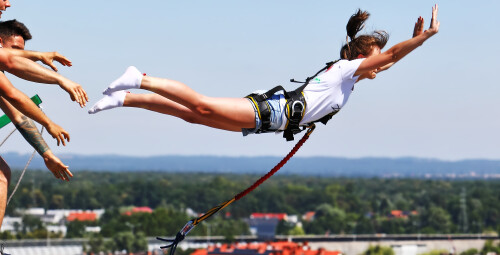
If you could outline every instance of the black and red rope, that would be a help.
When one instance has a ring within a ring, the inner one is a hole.
[[[171,242],[171,244],[165,246],[159,247],[162,249],[171,247],[170,255],[173,255],[178,243],[184,239],[184,238],[197,224],[213,215],[233,202],[238,200],[245,196],[254,190],[273,175],[287,163],[292,156],[296,153],[309,137],[316,127],[313,123],[308,129],[306,133],[285,157],[273,168],[265,175],[263,176],[252,185],[245,190],[236,195],[235,197],[214,207],[201,216],[186,223],[184,227],[179,231],[174,239],[165,239],[158,237],[156,239],[167,242]]]

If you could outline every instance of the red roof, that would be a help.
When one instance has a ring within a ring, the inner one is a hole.
[[[92,212],[73,212],[68,215],[67,220],[71,222],[72,221],[78,220],[79,221],[96,221],[97,217],[96,213]]]
[[[149,207],[134,207],[133,209],[122,214],[124,214],[129,216],[136,213],[151,213],[154,211]]]
[[[391,215],[397,218],[404,217],[405,215],[404,216],[403,211],[399,210],[392,210],[391,213]]]
[[[409,215],[418,215],[418,212],[414,210],[415,211],[408,211],[396,210],[392,210],[391,212],[391,216],[397,218],[402,218],[407,219]]]
[[[147,213],[151,213],[154,211],[149,207],[136,207],[132,209],[133,214],[134,213],[141,212]]]
[[[307,212],[303,215],[303,219],[306,221],[312,221],[314,219],[315,213],[314,211],[309,211],[311,212]]]
[[[273,219],[283,220],[287,218],[287,214],[283,213],[252,213],[250,216],[250,218],[257,219]]]
[[[323,249],[316,250],[312,250],[309,246],[291,242],[273,242],[269,243],[260,243],[238,244],[226,245],[228,244],[218,245],[213,245],[208,247],[208,249],[200,249],[190,254],[193,255],[219,255],[242,254],[252,255],[267,254],[271,251],[273,252],[269,254],[278,255],[292,255],[296,254],[307,255],[341,255],[341,251],[327,251]]]

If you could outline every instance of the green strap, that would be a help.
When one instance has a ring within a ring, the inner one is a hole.
[[[6,115],[4,115],[0,117],[0,129],[2,128],[11,122],[10,118]],[[32,101],[38,106],[43,102],[37,94],[32,97],[31,98]]]

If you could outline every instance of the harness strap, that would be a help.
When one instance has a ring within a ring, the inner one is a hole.
[[[293,91],[287,92],[290,98],[287,102],[287,107],[284,109],[289,111],[286,115],[288,120],[284,131],[283,136],[288,142],[294,140],[294,135],[302,131],[300,124],[305,113],[306,107],[306,101],[304,97],[303,91],[305,87],[309,85],[310,81],[323,72],[328,69],[340,60],[337,60],[326,63],[324,67],[313,75],[314,76],[307,77],[305,82],[300,82],[293,79],[289,80],[292,82],[299,83],[305,83]],[[330,120],[333,115],[329,116],[330,114],[325,116],[318,120],[324,124]]]
[[[332,61],[325,64],[325,67],[320,70],[312,76],[311,77],[307,77],[305,82],[296,81],[295,79],[291,79],[290,82],[298,83],[302,83],[305,84],[301,86],[296,89],[295,91],[302,92],[305,87],[309,84],[310,80],[314,79],[317,76],[322,72],[328,69],[340,60],[334,60],[336,61]]]
[[[257,112],[262,123],[262,124],[261,128],[255,133],[260,133],[264,131],[264,132],[270,128],[271,124],[270,118],[271,112],[270,106],[266,100],[259,100],[258,96],[260,95],[256,94],[251,94],[247,96],[252,102],[257,110]]]
[[[285,109],[285,115],[287,118],[287,123],[284,130],[283,137],[288,141],[294,140],[294,135],[302,131],[300,127],[300,122],[304,115],[306,107],[306,102],[302,91],[298,92],[299,91],[289,91],[288,94],[290,98],[287,101]]]
[[[285,97],[287,97],[286,93],[287,93],[285,89],[280,85],[266,92],[261,94],[253,93],[245,97],[250,99],[256,108],[260,119],[261,119],[262,125],[260,129],[255,133],[263,133],[268,132],[271,125],[271,121],[270,119],[271,113],[271,109],[267,99],[271,98],[276,92],[280,91],[284,91]]]
[[[285,113],[287,120],[283,136],[288,142],[294,140],[294,135],[304,130],[305,127],[301,128],[300,123],[305,113],[306,107],[306,102],[303,91],[305,87],[309,85],[310,81],[320,74],[334,65],[338,60],[326,63],[324,67],[312,76],[306,78],[305,82],[302,82],[291,79],[290,82],[299,83],[303,83],[303,85],[292,91],[287,91],[280,85],[273,88],[262,94],[253,93],[247,96],[252,102],[257,110],[260,120],[261,118],[262,126],[255,133],[260,133],[271,132],[270,128],[271,124],[270,115],[271,117],[271,109],[267,101],[269,99],[278,91],[282,91],[286,100]],[[319,122],[326,124],[336,112],[333,112],[314,122]]]

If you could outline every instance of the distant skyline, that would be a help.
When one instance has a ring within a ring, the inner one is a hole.
[[[455,161],[429,160],[417,158],[364,158],[354,159],[335,157],[304,157],[296,156],[280,169],[278,174],[307,176],[373,178],[371,177],[388,178],[429,178],[466,179],[495,179],[500,180],[500,160],[465,160]],[[88,156],[62,154],[61,159],[71,167],[73,174],[79,171],[108,172],[141,172],[210,173],[226,174],[230,173],[247,174],[265,174],[280,161],[281,157],[274,156],[250,157],[206,156],[167,156],[145,157],[117,156],[108,155]],[[5,153],[1,156],[8,162],[11,168],[19,170],[24,168],[30,155],[26,154],[20,155],[16,153]],[[30,163],[30,169],[41,169],[46,172],[43,160],[40,156]]]
[[[269,89],[279,84],[291,89],[297,86],[288,82],[290,78],[301,80],[319,70],[326,62],[336,59],[346,35],[345,28],[348,19],[358,7],[372,13],[364,32],[380,29],[386,30],[391,36],[386,49],[411,37],[414,23],[419,16],[423,17],[428,28],[433,1],[404,2],[342,1],[228,1],[102,1],[97,4],[84,1],[49,0],[45,1],[12,1],[12,7],[2,14],[2,20],[16,19],[24,23],[31,31],[33,39],[27,43],[26,49],[44,51],[56,50],[73,61],[73,68],[59,67],[60,73],[81,84],[89,94],[90,101],[85,109],[70,101],[67,94],[53,85],[41,85],[23,81],[8,75],[14,85],[30,96],[38,93],[44,102],[43,107],[48,116],[71,134],[71,142],[65,147],[59,147],[47,133],[43,135],[56,154],[81,154],[90,155],[107,154],[140,156],[173,155],[260,156],[285,156],[295,143],[286,141],[280,135],[268,134],[247,136],[190,124],[168,116],[136,109],[117,109],[88,116],[87,111],[101,96],[102,90],[131,64],[148,75],[169,78],[184,82],[196,90],[209,96],[226,97],[244,96],[257,89]],[[448,160],[477,159],[500,159],[500,106],[500,87],[496,81],[499,36],[496,30],[500,24],[496,12],[500,7],[500,1],[469,2],[463,1],[447,1],[439,3],[440,33],[395,66],[372,81],[360,81],[346,105],[327,126],[320,125],[297,155],[302,157],[315,156],[344,157],[415,157]],[[10,152],[29,153],[33,150],[17,133],[0,148],[0,153]],[[0,140],[13,128],[11,124],[0,130]]]

